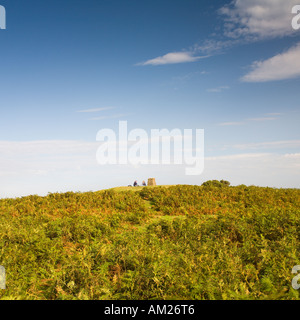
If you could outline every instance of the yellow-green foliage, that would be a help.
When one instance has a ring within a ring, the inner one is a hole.
[[[144,188],[119,192],[115,190],[81,193],[50,194],[46,197],[32,196],[15,199],[0,199],[0,264],[6,268],[6,290],[0,290],[0,299],[299,299],[299,291],[292,288],[292,267],[300,263],[300,189],[278,189],[240,186],[236,187],[208,185],[202,186],[179,186]]]

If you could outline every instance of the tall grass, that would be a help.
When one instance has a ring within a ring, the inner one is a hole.
[[[135,192],[109,190],[101,192],[50,194],[46,197],[33,196],[0,200],[0,264],[6,268],[6,290],[0,290],[0,299],[287,299],[299,299],[299,292],[291,287],[292,267],[300,263],[300,189],[278,189],[240,186],[236,187],[222,186],[180,186],[144,188]]]

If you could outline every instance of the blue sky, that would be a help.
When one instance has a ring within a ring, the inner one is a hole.
[[[300,106],[300,30],[292,29],[291,22],[295,15],[290,12],[298,0],[250,0],[236,1],[162,0],[158,1],[118,0],[39,1],[1,0],[0,4],[6,8],[6,30],[0,30],[0,108],[1,112],[0,123],[0,197],[11,197],[52,192],[98,190],[104,188],[130,184],[137,179],[141,181],[153,176],[161,184],[174,184],[178,183],[199,184],[208,179],[227,179],[233,184],[251,184],[276,187],[299,187],[300,169]],[[106,127],[117,131],[120,119],[128,121],[128,129],[141,128],[147,131],[158,128],[205,129],[205,169],[201,176],[187,176],[179,165],[101,166],[96,162],[97,132]]]

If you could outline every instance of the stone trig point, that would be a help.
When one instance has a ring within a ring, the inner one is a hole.
[[[156,182],[155,178],[149,178],[148,181],[147,185],[150,186],[156,186]]]

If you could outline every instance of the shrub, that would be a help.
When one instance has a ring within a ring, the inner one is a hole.
[[[219,180],[221,181],[215,180],[209,180],[207,181],[202,183],[202,186],[209,187],[219,187],[230,186],[230,182],[225,180]]]

